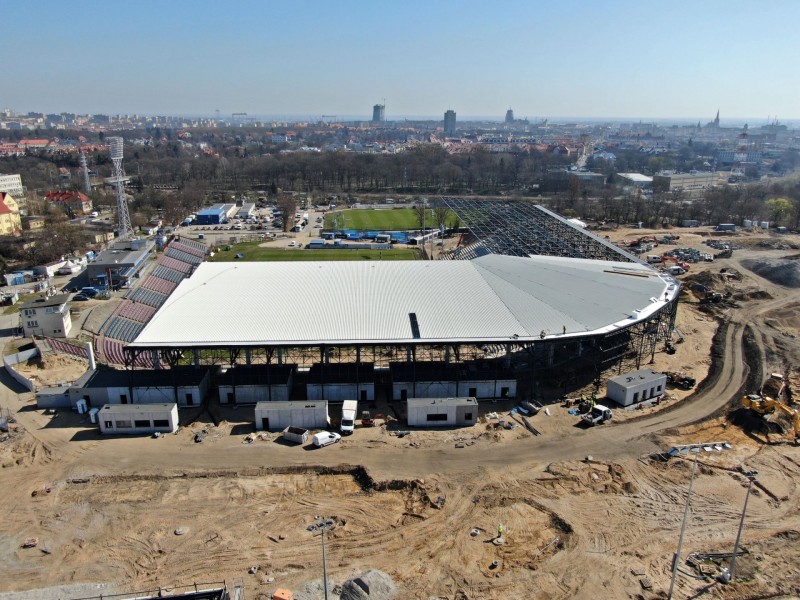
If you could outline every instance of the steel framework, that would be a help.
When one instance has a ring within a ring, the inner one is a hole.
[[[108,139],[110,150],[110,157],[113,163],[114,177],[116,185],[118,223],[118,235],[119,239],[127,239],[133,237],[134,233],[131,221],[126,197],[124,191],[124,172],[122,168],[123,152],[123,138],[119,137],[110,137]]]
[[[442,202],[458,216],[476,240],[475,246],[479,246],[492,253],[517,256],[543,255],[630,262],[641,262],[637,258],[606,240],[587,231],[542,206],[524,201],[497,201],[443,197]],[[481,251],[473,248],[472,253],[480,255]]]

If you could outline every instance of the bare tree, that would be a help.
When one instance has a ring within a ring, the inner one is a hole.
[[[284,233],[289,230],[294,223],[294,217],[296,209],[296,203],[293,197],[287,194],[278,197],[277,206],[282,212],[281,220]]]

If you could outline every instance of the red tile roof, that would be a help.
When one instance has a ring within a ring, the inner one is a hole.
[[[90,198],[81,192],[69,191],[57,191],[53,192],[45,192],[45,199],[56,202],[73,202],[75,201],[90,202]]]
[[[4,192],[0,192],[0,214],[12,214],[13,212],[5,203],[6,196],[8,196],[8,194]]]

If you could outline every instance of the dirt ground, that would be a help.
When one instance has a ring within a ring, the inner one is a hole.
[[[285,444],[277,434],[252,437],[252,408],[218,409],[216,426],[207,412],[187,418],[178,433],[160,438],[101,438],[83,416],[64,412],[51,417],[33,409],[32,397],[4,390],[0,400],[14,420],[0,446],[0,478],[7,518],[0,522],[0,592],[72,584],[111,582],[118,591],[149,590],[201,582],[244,580],[247,599],[268,598],[277,587],[293,588],[301,599],[320,598],[321,540],[305,529],[322,518],[333,518],[336,527],[326,538],[328,574],[336,584],[371,567],[390,573],[399,590],[398,598],[486,599],[501,598],[666,598],[695,455],[666,458],[660,453],[678,444],[727,442],[729,449],[699,451],[682,557],[682,569],[699,576],[684,560],[692,553],[731,553],[748,487],[744,471],[759,471],[749,497],[736,583],[728,585],[678,574],[675,598],[800,598],[800,489],[800,448],[788,444],[791,432],[774,415],[765,422],[741,410],[738,399],[772,371],[787,374],[794,400],[800,375],[800,296],[797,289],[778,285],[743,267],[743,260],[788,261],[786,248],[774,248],[775,238],[745,234],[733,238],[742,248],[730,259],[695,265],[679,279],[704,281],[728,296],[718,304],[703,304],[687,287],[676,325],[684,337],[673,356],[659,348],[652,368],[687,372],[701,382],[696,391],[669,389],[669,398],[653,408],[616,412],[612,423],[586,430],[557,399],[530,420],[541,434],[534,437],[507,413],[513,404],[484,404],[476,427],[396,435],[401,425],[392,419],[373,428],[362,428],[335,446],[317,450]],[[60,361],[57,379],[80,375],[86,363]],[[678,247],[703,247],[704,232],[681,233]],[[648,233],[638,230],[608,233],[616,241]],[[513,429],[498,428],[493,413],[516,424]],[[200,428],[209,432],[201,444],[193,440]],[[31,536],[39,539],[36,548],[21,547]],[[706,559],[704,568],[718,573],[718,566]],[[800,240],[781,236],[780,244],[795,244]],[[494,543],[501,525],[503,543]]]

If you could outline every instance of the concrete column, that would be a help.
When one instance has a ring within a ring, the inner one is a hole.
[[[245,348],[245,359],[246,365],[251,365],[251,352],[250,348]]]
[[[193,362],[195,367],[199,367],[200,365],[200,353],[198,349],[194,349],[193,352]]]
[[[89,370],[95,370],[96,366],[95,355],[93,349],[93,345],[91,341],[86,343],[87,356],[89,363]]]

